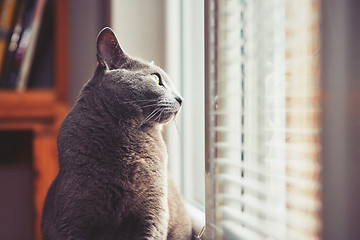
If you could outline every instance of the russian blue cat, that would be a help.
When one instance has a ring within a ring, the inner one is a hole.
[[[98,65],[93,76],[84,86],[75,105],[63,121],[58,137],[59,171],[48,192],[44,206],[42,222],[42,231],[43,239],[95,239],[99,240],[126,239],[192,239],[191,221],[185,210],[182,198],[167,173],[167,150],[161,134],[162,125],[173,119],[181,107],[182,98],[174,88],[167,74],[161,69],[153,64],[129,56],[122,50],[114,33],[110,28],[105,28],[100,33],[97,40],[97,53]]]

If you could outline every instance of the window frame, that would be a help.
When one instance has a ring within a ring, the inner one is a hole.
[[[187,203],[186,204],[192,208],[192,212],[197,212],[195,218],[199,219],[203,219],[198,225],[204,225],[204,205],[205,200],[204,191],[205,186],[203,165],[204,163],[204,119],[204,102],[202,97],[204,89],[203,62],[204,55],[203,43],[204,39],[203,34],[203,1],[198,1],[186,0],[178,1],[166,0],[166,23],[166,70],[184,98],[184,103],[180,112],[176,118],[175,124],[167,124],[165,133],[169,155],[169,169],[173,179],[181,191]],[[195,20],[201,20],[195,24]]]

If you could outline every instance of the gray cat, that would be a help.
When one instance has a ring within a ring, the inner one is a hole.
[[[83,88],[77,102],[63,122],[58,137],[59,171],[48,192],[44,207],[42,221],[42,231],[43,239],[101,239],[105,240],[120,239],[191,239],[193,234],[190,219],[186,212],[181,196],[175,188],[167,173],[167,150],[161,134],[162,125],[174,118],[181,106],[182,98],[174,88],[165,72],[154,64],[130,57],[122,51],[114,33],[109,27],[100,32],[97,42],[98,65],[93,77]]]

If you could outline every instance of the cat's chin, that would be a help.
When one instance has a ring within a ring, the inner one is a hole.
[[[169,112],[171,113],[167,113],[159,119],[159,123],[161,124],[165,124],[168,123],[174,119],[175,119],[175,117],[177,113],[178,112]]]

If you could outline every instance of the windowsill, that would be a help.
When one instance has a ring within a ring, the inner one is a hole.
[[[192,221],[193,227],[194,230],[197,235],[199,234],[205,225],[205,212],[200,209],[192,204],[188,202],[185,202],[185,206],[189,214]]]

